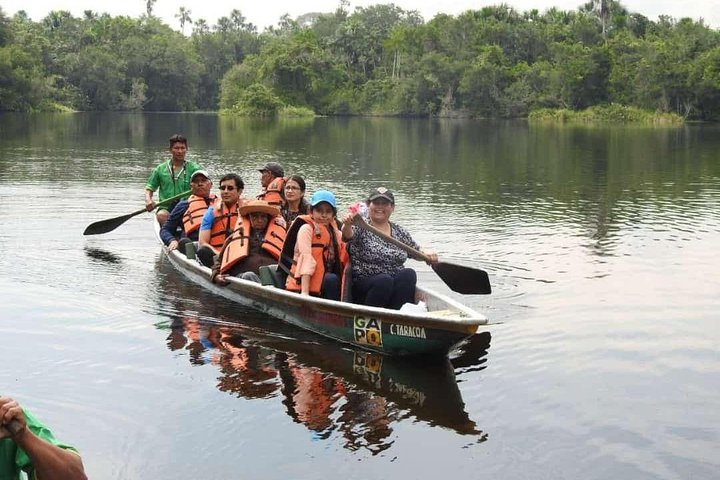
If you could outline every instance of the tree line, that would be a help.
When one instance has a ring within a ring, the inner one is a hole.
[[[80,19],[65,11],[53,11],[36,23],[22,11],[9,18],[0,9],[0,111],[93,110],[132,110],[165,111],[219,110],[255,115],[272,115],[282,108],[292,107],[327,115],[377,115],[523,117],[540,108],[581,110],[592,106],[618,104],[653,111],[675,113],[689,119],[720,120],[720,32],[697,20],[662,16],[654,22],[613,0],[593,0],[572,11],[556,10],[518,12],[506,4],[467,11],[456,16],[441,14],[426,22],[416,11],[407,11],[389,3],[351,9],[345,0],[332,13],[309,13],[293,19],[285,14],[276,25],[260,32],[236,9],[210,26],[204,19],[194,20],[183,6],[177,16],[183,31],[192,24],[189,36],[177,31],[151,14],[154,0],[146,0],[146,13],[136,18],[98,14],[88,9]]]

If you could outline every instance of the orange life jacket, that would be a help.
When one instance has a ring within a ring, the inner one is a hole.
[[[215,203],[217,197],[212,193],[207,199],[192,194],[188,199],[188,207],[182,219],[184,232],[187,235],[200,229],[202,219],[208,208]]]
[[[235,228],[225,246],[221,260],[220,273],[224,273],[241,260],[247,257],[249,253],[250,241],[251,225],[249,217],[240,216]],[[286,234],[284,220],[279,216],[275,216],[269,220],[265,233],[261,248],[267,252],[276,259],[279,259]]]
[[[275,177],[267,187],[264,192],[258,195],[256,199],[267,201],[270,205],[281,206],[285,204],[284,191],[284,187],[287,180],[283,177]]]
[[[238,210],[238,204],[234,204],[229,210],[221,200],[214,208],[214,216],[209,243],[213,250],[218,254],[227,237],[232,234],[233,228],[237,224]]]
[[[283,247],[283,256],[287,258],[291,255],[293,259],[286,282],[286,290],[301,292],[301,277],[295,275],[297,260],[294,253],[297,234],[302,225],[307,224],[313,229],[312,242],[312,255],[316,263],[316,268],[310,279],[310,294],[315,295],[320,294],[323,279],[327,269],[336,274],[342,279],[344,278],[343,272],[348,263],[348,257],[345,242],[337,242],[338,231],[334,221],[329,225],[322,225],[315,223],[310,215],[301,215],[295,219],[288,232],[286,241]],[[327,265],[331,242],[335,252],[334,265]],[[341,292],[344,286],[342,281]]]

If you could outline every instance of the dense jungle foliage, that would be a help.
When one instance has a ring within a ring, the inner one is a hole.
[[[630,11],[614,0],[594,0],[573,11],[556,10],[519,12],[505,5],[487,7],[455,16],[440,14],[426,23],[415,11],[406,11],[390,3],[350,10],[346,0],[333,13],[309,13],[294,20],[284,15],[276,26],[260,32],[237,9],[210,26],[203,18],[193,21],[188,10],[180,7],[180,32],[153,16],[151,0],[146,13],[137,18],[99,14],[89,10],[79,19],[64,11],[54,11],[35,23],[22,11],[9,18],[0,9],[0,111],[111,110],[183,111],[190,110],[218,110],[253,115],[273,115],[280,111],[334,115],[386,115],[522,117],[539,108],[582,110],[592,106],[619,105],[702,120],[720,120],[720,32],[697,20],[660,17],[657,22]],[[183,33],[191,24],[192,34]]]

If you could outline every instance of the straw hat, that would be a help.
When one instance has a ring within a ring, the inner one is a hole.
[[[268,215],[272,217],[280,214],[280,211],[278,207],[271,205],[267,202],[263,200],[250,200],[238,209],[238,213],[242,216],[245,216],[251,213],[263,213]]]

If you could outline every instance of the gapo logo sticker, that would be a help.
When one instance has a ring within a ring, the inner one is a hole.
[[[354,318],[354,337],[356,343],[361,344],[375,346],[382,346],[382,321],[372,318],[367,318],[358,316]]]

